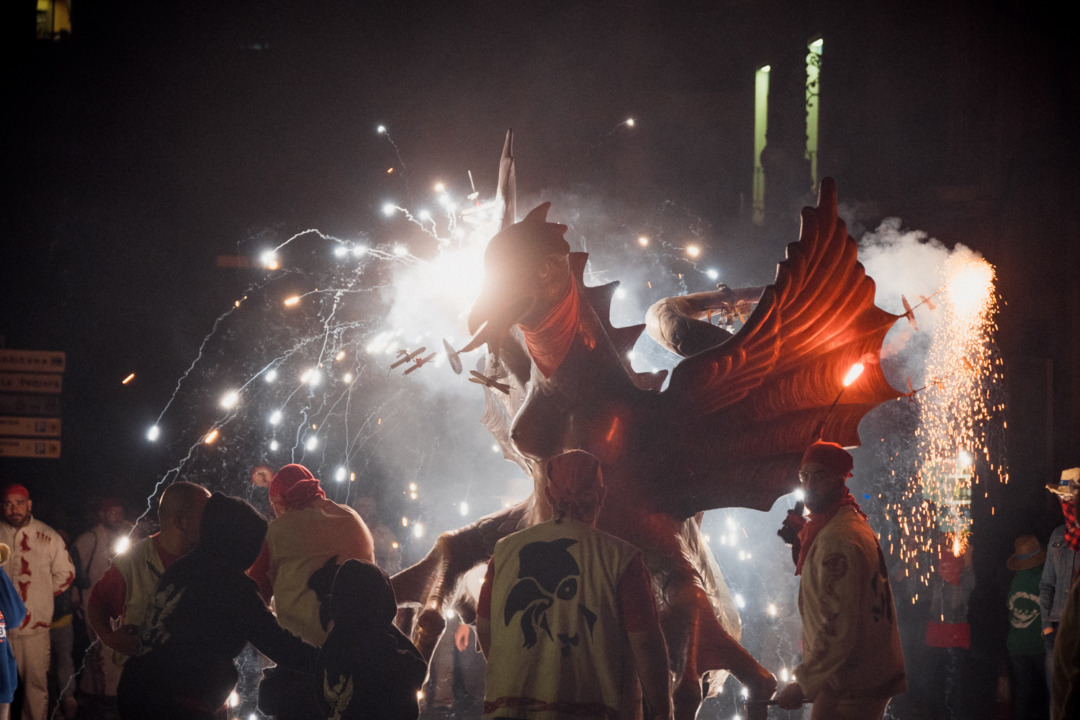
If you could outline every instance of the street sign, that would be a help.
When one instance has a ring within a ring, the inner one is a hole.
[[[62,351],[45,351],[0,349],[0,372],[64,373],[66,364],[66,354]]]
[[[62,374],[28,373],[0,373],[0,392],[48,393],[53,394],[60,393],[62,389]]]
[[[66,355],[63,351],[13,350],[0,348],[0,457],[47,458],[59,458],[61,450],[61,399],[63,375],[66,364]]]
[[[60,458],[60,439],[41,439],[0,437],[0,457],[49,458]]]
[[[25,417],[0,416],[0,436],[7,437],[61,437],[61,418]]]
[[[57,394],[50,395],[42,394],[0,394],[0,415],[7,416],[56,417],[61,414],[61,396]]]

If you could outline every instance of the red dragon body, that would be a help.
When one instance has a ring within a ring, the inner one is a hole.
[[[625,357],[645,327],[612,328],[607,316],[616,283],[587,288],[582,279],[588,255],[571,251],[563,236],[567,227],[546,221],[547,204],[496,234],[485,253],[485,286],[469,317],[474,339],[462,352],[487,344],[489,350],[480,371],[511,388],[507,395],[488,388],[484,421],[510,458],[524,467],[534,479],[534,496],[516,506],[441,537],[427,558],[393,579],[399,602],[422,605],[414,639],[429,654],[443,627],[442,609],[453,601],[462,574],[490,557],[495,541],[512,531],[551,516],[543,493],[545,460],[568,449],[585,449],[601,460],[609,493],[597,526],[640,547],[653,578],[675,679],[675,717],[693,718],[702,698],[702,676],[709,671],[730,670],[750,691],[752,699],[768,699],[776,680],[738,644],[739,620],[697,525],[704,510],[723,507],[770,508],[777,498],[793,490],[802,450],[820,436],[847,446],[858,445],[858,421],[874,406],[899,396],[882,375],[877,359],[885,334],[897,317],[874,306],[874,284],[856,259],[857,246],[837,216],[835,186],[824,180],[817,208],[804,208],[799,242],[790,245],[773,284],[765,288],[745,324],[735,335],[684,359],[674,368],[668,388],[659,390],[664,376],[634,373]],[[650,312],[655,336],[663,342],[677,332],[697,337],[713,334],[715,328],[682,312],[669,322]],[[507,141],[500,189],[512,214],[512,167]],[[840,394],[845,373],[859,361],[867,370]],[[729,298],[731,306],[746,299],[737,293]]]

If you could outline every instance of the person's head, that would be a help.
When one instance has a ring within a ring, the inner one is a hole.
[[[1037,538],[1032,535],[1023,535],[1014,540],[1014,553],[1006,560],[1006,567],[1013,572],[1034,568],[1042,565],[1045,561],[1047,553]]]
[[[331,616],[336,630],[376,626],[389,626],[394,620],[397,610],[395,595],[387,574],[374,564],[350,558],[337,571],[331,593]]]
[[[204,508],[211,493],[202,486],[188,482],[176,482],[165,489],[159,501],[158,514],[162,536],[168,550],[176,554],[184,554],[196,546],[199,539],[199,529]]]
[[[2,498],[3,521],[16,528],[26,525],[31,520],[32,503],[27,488],[20,484],[9,484],[3,489]]]
[[[577,520],[595,524],[606,495],[600,463],[596,457],[582,450],[571,450],[550,459],[547,464],[548,485],[545,489],[545,494],[557,518],[567,516]]]
[[[1046,488],[1059,497],[1064,509],[1067,504],[1072,510],[1074,517],[1077,516],[1076,510],[1080,504],[1080,467],[1072,467],[1062,471],[1060,478],[1057,482],[1048,483]]]
[[[282,467],[272,478],[269,488],[269,498],[276,517],[288,511],[302,509],[307,507],[320,498],[326,498],[319,482],[307,468],[299,464],[289,464]]]
[[[202,517],[198,544],[195,550],[205,560],[217,563],[231,570],[246,571],[255,561],[262,547],[267,530],[267,521],[253,506],[241,499],[215,492],[206,502]]]
[[[846,478],[850,476],[853,465],[853,457],[837,443],[818,441],[809,446],[804,453],[798,476],[801,487],[805,495],[805,502],[811,513],[827,512],[840,502],[847,493]]]
[[[122,529],[124,524],[124,507],[122,501],[117,498],[103,498],[98,506],[97,518],[100,523],[109,529],[114,531],[118,531]]]

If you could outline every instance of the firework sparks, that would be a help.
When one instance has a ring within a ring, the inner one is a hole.
[[[928,586],[942,549],[958,557],[966,551],[971,536],[973,487],[991,482],[1007,482],[1004,457],[994,428],[1004,427],[999,418],[1004,407],[999,400],[1002,368],[995,346],[997,299],[994,285],[995,273],[993,266],[970,253],[954,253],[942,267],[943,286],[938,296],[937,317],[925,363],[927,385],[919,395],[915,458],[906,492],[888,511],[899,532],[889,543],[905,562],[907,574]],[[988,489],[983,487],[983,496],[989,498]]]

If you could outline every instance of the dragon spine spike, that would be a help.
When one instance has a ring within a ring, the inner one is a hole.
[[[501,213],[500,222],[500,229],[505,228],[513,224],[516,220],[516,173],[513,155],[513,129],[508,129],[500,161],[497,194],[496,201]]]
[[[645,329],[645,324],[635,325],[609,329],[610,338],[619,356],[623,356],[632,349]]]
[[[607,320],[610,325],[610,308],[614,293],[620,284],[617,280],[604,285],[585,287],[584,290],[586,297],[596,313],[603,320]]]

